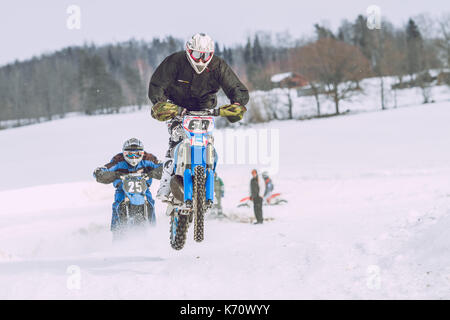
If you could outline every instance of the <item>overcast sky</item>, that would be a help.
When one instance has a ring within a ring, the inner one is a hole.
[[[313,24],[327,21],[332,29],[336,29],[342,19],[354,20],[358,14],[365,14],[369,5],[378,5],[381,9],[382,16],[387,18],[397,26],[404,25],[409,17],[422,13],[437,15],[450,10],[449,0],[410,0],[406,1],[380,0],[371,1],[361,0],[349,0],[331,1],[315,0],[311,1],[289,0],[225,0],[221,1],[171,0],[70,0],[0,0],[0,38],[1,42],[0,66],[18,59],[22,60],[46,52],[50,52],[71,45],[81,45],[85,42],[93,42],[100,44],[127,40],[131,38],[150,40],[154,37],[163,37],[167,35],[185,38],[197,32],[207,32],[221,44],[231,45],[244,42],[248,35],[259,30],[278,32],[288,31],[295,37],[311,33]],[[66,25],[69,15],[66,11],[69,5],[77,5],[81,10],[81,30],[69,30]]]

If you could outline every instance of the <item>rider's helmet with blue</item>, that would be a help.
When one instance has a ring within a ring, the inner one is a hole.
[[[123,146],[122,150],[125,161],[134,167],[135,166],[143,159],[144,153],[144,146],[142,142],[138,139],[136,138],[132,138],[127,140],[126,140]]]
[[[207,67],[211,61],[214,54],[214,49],[215,47],[214,42],[210,36],[204,33],[198,33],[194,35],[187,41],[185,50],[188,60],[196,72],[197,74],[201,74]]]

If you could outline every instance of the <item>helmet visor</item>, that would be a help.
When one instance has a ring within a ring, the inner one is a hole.
[[[129,159],[138,159],[144,156],[144,151],[138,150],[131,150],[129,151],[124,151],[124,156],[128,158]]]
[[[189,52],[190,55],[192,59],[196,62],[201,62],[199,61],[205,62],[209,61],[211,58],[213,54],[213,52],[203,52],[195,50],[190,49]]]

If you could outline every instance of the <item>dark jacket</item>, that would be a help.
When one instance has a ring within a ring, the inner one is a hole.
[[[158,102],[170,100],[175,104],[191,110],[201,110],[214,108],[217,104],[216,94],[221,87],[232,103],[236,102],[242,105],[247,104],[249,97],[248,90],[241,82],[233,71],[224,60],[216,56],[213,57],[206,70],[198,75],[190,64],[184,51],[180,51],[169,56],[157,67],[150,80],[148,96],[153,104]]]
[[[250,189],[251,197],[253,201],[260,198],[260,196],[259,194],[260,190],[258,181],[258,177],[253,177],[251,180],[250,185]]]

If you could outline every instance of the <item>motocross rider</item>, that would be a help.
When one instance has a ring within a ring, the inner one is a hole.
[[[132,138],[125,141],[123,145],[122,152],[114,156],[110,162],[102,167],[98,167],[94,172],[94,176],[98,182],[106,184],[112,183],[116,189],[112,210],[111,231],[115,231],[118,227],[119,217],[119,206],[125,198],[125,194],[122,188],[122,181],[119,174],[134,173],[142,171],[150,176],[147,182],[148,188],[146,192],[146,196],[149,206],[149,222],[154,225],[156,221],[154,207],[155,202],[150,191],[150,186],[152,182],[152,178],[160,179],[162,171],[162,165],[155,156],[150,153],[145,152],[143,144],[138,138]]]
[[[219,107],[219,115],[225,117],[231,122],[236,122],[242,119],[246,110],[245,106],[249,99],[248,89],[242,83],[233,71],[223,59],[214,55],[214,42],[211,37],[203,33],[198,33],[186,42],[185,50],[174,53],[169,56],[157,67],[150,80],[148,96],[153,104],[151,111],[152,117],[160,121],[167,121],[168,130],[170,135],[169,140],[169,148],[166,154],[161,182],[157,194],[157,198],[163,201],[169,201],[170,187],[170,178],[173,173],[174,161],[174,147],[183,140],[182,115],[183,110],[196,111],[215,108],[217,104],[217,93],[221,87],[229,99],[230,104]]]

